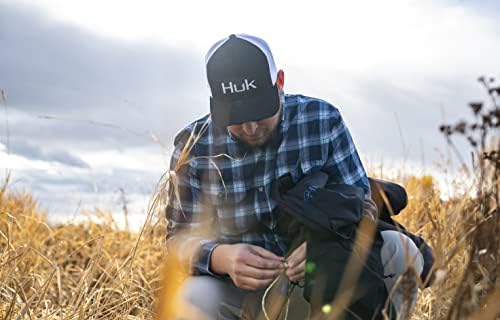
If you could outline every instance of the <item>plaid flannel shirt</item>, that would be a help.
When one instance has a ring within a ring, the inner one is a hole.
[[[261,147],[249,147],[235,140],[226,128],[220,128],[213,125],[208,115],[190,124],[177,135],[171,161],[172,171],[191,133],[201,136],[189,154],[190,162],[180,168],[176,174],[176,181],[179,199],[172,193],[167,211],[167,248],[189,265],[194,274],[213,274],[210,269],[211,252],[218,244],[246,243],[260,246],[282,256],[286,253],[289,242],[285,234],[278,232],[278,220],[273,211],[277,205],[271,197],[271,185],[280,176],[290,173],[294,182],[313,170],[325,170],[329,176],[329,183],[345,183],[363,188],[368,199],[370,195],[369,182],[350,134],[337,108],[322,100],[300,95],[285,95],[280,122],[269,143]]]

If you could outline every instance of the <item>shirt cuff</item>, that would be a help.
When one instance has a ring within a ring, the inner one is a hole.
[[[210,269],[211,256],[213,251],[219,244],[212,241],[206,240],[201,240],[201,248],[199,253],[197,257],[197,260],[194,265],[194,273],[197,275],[205,275],[218,276],[217,274],[213,273]]]

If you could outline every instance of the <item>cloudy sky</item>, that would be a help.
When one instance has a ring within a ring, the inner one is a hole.
[[[479,75],[500,76],[500,5],[498,1],[408,1],[404,0],[370,1],[315,1],[304,5],[304,1],[254,1],[250,2],[210,1],[0,1],[0,87],[6,94],[6,104],[2,105],[0,116],[0,168],[12,169],[12,190],[30,190],[51,214],[75,216],[83,209],[96,206],[118,210],[121,206],[119,189],[124,189],[133,213],[142,214],[145,210],[148,197],[160,175],[167,168],[174,134],[183,126],[208,111],[208,93],[204,71],[204,55],[213,42],[231,33],[250,33],[266,39],[273,50],[278,67],[284,69],[286,92],[320,97],[333,103],[341,110],[367,167],[374,168],[383,163],[386,168],[405,166],[423,172],[432,171],[449,153],[437,128],[443,122],[453,122],[468,115],[466,106],[469,101],[486,99],[476,79]]]

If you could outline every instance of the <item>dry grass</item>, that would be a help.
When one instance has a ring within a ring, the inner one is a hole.
[[[0,319],[153,319],[153,300],[159,287],[159,269],[164,255],[163,244],[165,225],[149,226],[141,236],[135,233],[118,230],[109,215],[99,211],[95,213],[100,219],[102,223],[89,222],[75,225],[48,226],[45,213],[40,212],[30,195],[26,194],[9,194],[3,191],[0,196]]]
[[[141,235],[116,229],[110,215],[97,211],[102,223],[89,222],[77,225],[48,226],[46,220],[46,215],[38,209],[36,204],[28,194],[11,194],[2,190],[0,200],[0,319],[155,319],[155,299],[161,286],[160,276],[165,250],[163,245],[165,224],[148,225]],[[474,220],[479,211],[475,211],[475,200],[466,197],[445,202],[441,201],[431,176],[418,178],[412,177],[404,181],[410,197],[410,204],[398,219],[412,230],[420,232],[432,245],[436,252],[438,273],[436,282],[432,287],[421,291],[418,302],[413,314],[412,319],[430,319],[465,318],[464,314],[470,314],[477,319],[493,319],[498,312],[493,302],[498,295],[498,278],[486,273],[491,266],[475,267],[484,272],[483,276],[464,277],[464,273],[471,272],[471,237],[482,220]],[[457,300],[469,311],[457,317],[450,315],[456,308]],[[498,241],[497,235],[490,234],[490,241]],[[486,225],[495,225],[490,217]],[[496,279],[496,283],[487,283],[488,279]],[[490,255],[498,258],[498,252]],[[474,264],[480,262],[476,256]],[[489,253],[479,252],[483,256]]]
[[[498,302],[491,304],[491,297],[498,296],[500,289],[499,277],[500,239],[499,229],[500,225],[499,209],[493,197],[486,199],[473,198],[465,196],[445,201],[441,200],[433,178],[429,175],[419,178],[412,177],[403,180],[410,198],[408,206],[398,218],[408,229],[421,234],[430,243],[434,250],[436,258],[435,272],[436,278],[434,283],[431,287],[422,291],[411,319],[496,319],[500,314]],[[490,211],[484,216],[482,208],[486,201],[490,204]],[[484,247],[478,240],[478,236],[486,237],[489,245]],[[484,256],[490,257],[485,261]]]

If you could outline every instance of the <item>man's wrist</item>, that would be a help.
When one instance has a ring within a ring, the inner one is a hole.
[[[215,247],[212,252],[210,259],[210,271],[216,274],[223,275],[229,274],[228,273],[225,266],[227,266],[226,259],[227,254],[226,253],[226,249],[227,249],[229,245],[225,244],[220,244]]]

